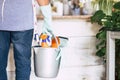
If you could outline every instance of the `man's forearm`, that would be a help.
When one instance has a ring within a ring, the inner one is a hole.
[[[48,5],[50,2],[50,0],[37,0],[38,4],[41,6]]]

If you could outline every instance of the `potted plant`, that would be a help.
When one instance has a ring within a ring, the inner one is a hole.
[[[113,31],[120,31],[120,2],[115,2],[117,3],[113,4],[111,11],[113,13],[109,14],[105,13],[104,10],[100,10],[96,11],[92,17],[91,18],[91,22],[93,23],[97,23],[102,26],[99,31],[96,35],[96,37],[98,41],[97,45],[96,46],[97,50],[96,55],[102,57],[104,60],[105,62],[106,47],[106,31],[110,30]],[[115,51],[116,55],[116,79],[119,80],[120,80],[120,48],[119,50],[120,46],[120,40],[116,40],[116,51],[115,49],[116,53]]]

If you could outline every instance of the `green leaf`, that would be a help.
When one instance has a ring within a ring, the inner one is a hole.
[[[100,46],[98,45],[96,45],[96,49],[99,49]]]
[[[106,48],[104,47],[103,47],[97,51],[96,54],[97,56],[102,57],[104,56],[106,52]]]
[[[90,18],[92,23],[96,22],[97,23],[100,25],[102,25],[101,19],[102,19],[106,16],[105,13],[104,14],[102,10],[97,10],[99,11],[96,11],[94,15]]]
[[[96,45],[100,47],[101,46],[105,46],[106,41],[102,40]]]
[[[109,21],[104,22],[104,26],[107,27],[113,27],[114,22],[113,24],[113,22],[108,20]]]
[[[116,21],[119,22],[120,22],[120,16],[119,14]]]
[[[102,57],[106,54],[101,52],[102,51],[97,51],[99,52],[96,52],[96,55],[100,57]]]
[[[98,32],[96,35],[97,40],[98,39],[101,33],[102,32]]]
[[[119,12],[113,12],[112,15],[112,20],[115,24],[116,23],[118,18],[120,17],[118,13]]]
[[[113,8],[120,10],[120,1],[116,3],[113,5]]]
[[[116,24],[117,28],[120,28],[120,23],[118,23]]]
[[[106,40],[106,31],[101,31],[98,36],[98,39],[105,40]]]

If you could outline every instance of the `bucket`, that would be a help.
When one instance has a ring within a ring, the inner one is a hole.
[[[64,47],[65,44],[68,40],[68,38],[60,37],[60,42],[63,44],[60,44],[59,48],[52,48],[50,47],[46,48],[39,46],[33,46],[34,58],[34,68],[35,74],[37,77],[46,78],[55,78],[58,74],[61,60],[61,56],[60,51],[61,53],[61,47]]]
[[[59,53],[57,50],[57,48],[44,48],[36,46],[36,47],[33,48],[34,52],[34,63],[35,75],[38,77],[49,78],[53,78],[57,76],[59,69],[61,58],[61,57],[58,59],[56,59]]]

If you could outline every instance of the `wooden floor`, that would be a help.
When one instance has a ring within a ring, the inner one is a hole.
[[[103,65],[98,65],[100,66],[96,65],[98,66],[91,66],[93,67],[89,66],[79,67],[74,68],[76,67],[64,68],[60,69],[60,70],[57,77],[55,78],[40,78],[35,76],[34,71],[31,71],[31,73],[30,80],[103,80],[103,74],[104,76],[103,71],[104,73]],[[15,80],[15,72],[9,71],[8,74],[8,80]]]
[[[15,80],[15,72],[11,71],[9,71],[8,74],[8,80]],[[34,73],[32,71],[30,78],[30,80],[42,80],[40,79],[34,75]]]
[[[15,80],[15,72],[13,71],[8,71],[7,75],[8,73],[8,80]],[[30,80],[39,80],[39,78],[35,76],[33,72],[32,71],[30,78]]]

